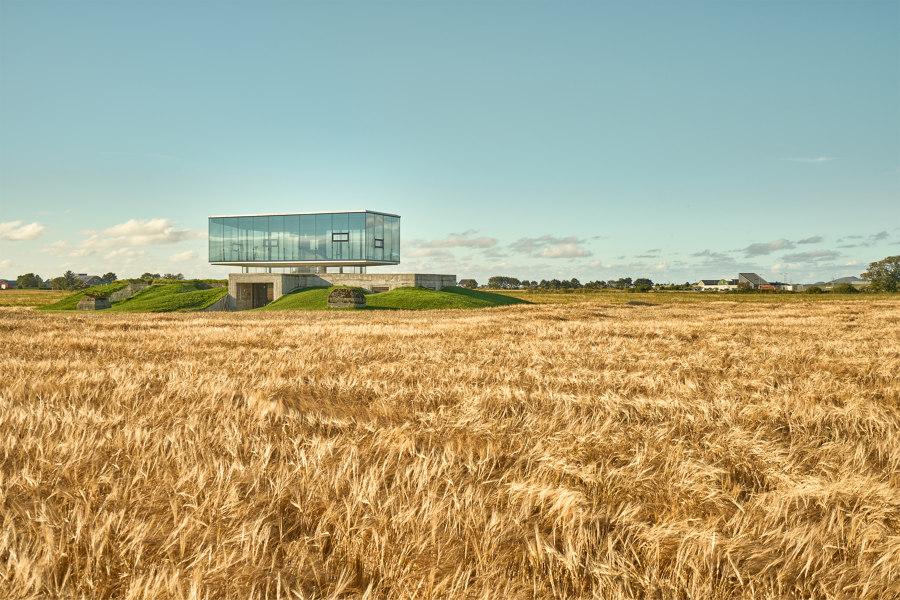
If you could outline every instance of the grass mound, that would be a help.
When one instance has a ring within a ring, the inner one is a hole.
[[[367,309],[396,310],[469,309],[516,304],[529,303],[524,300],[503,295],[457,287],[448,287],[438,291],[423,288],[403,287],[387,292],[367,295]],[[257,310],[327,310],[327,297],[337,287],[309,287],[292,292]]]
[[[327,286],[323,287],[314,287],[302,288],[286,294],[269,304],[255,310],[325,310],[327,307],[327,299],[330,292],[337,288],[333,286]]]
[[[115,283],[111,284],[94,286],[74,293],[65,297],[57,302],[39,307],[37,310],[58,311],[73,311],[77,309],[78,302],[85,297],[87,292],[96,297],[106,298],[113,293],[126,287],[128,283]]]
[[[154,313],[169,312],[181,312],[201,310],[209,306],[227,294],[227,287],[206,289],[202,283],[189,282],[160,285],[154,285],[143,290],[130,298],[114,304],[108,311],[133,313],[148,312]]]
[[[528,304],[525,300],[488,292],[473,290],[455,286],[444,288],[440,291],[421,288],[403,287],[387,292],[367,296],[367,306],[374,308],[409,310],[455,309],[469,309],[518,304]]]

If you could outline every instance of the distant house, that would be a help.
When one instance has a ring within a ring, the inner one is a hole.
[[[717,280],[700,280],[697,285],[698,288],[705,291],[711,290],[718,291],[725,291],[737,289],[738,280],[734,279],[726,279],[722,278]]]
[[[8,280],[2,279],[4,280],[0,280],[0,290],[14,289],[17,288],[17,281]]]
[[[85,273],[80,273],[76,275],[76,279],[88,286],[94,286],[99,285],[107,283],[98,276],[94,275],[89,275]]]
[[[753,289],[775,289],[765,279],[754,273],[739,273],[738,281],[738,285],[746,285]]]
[[[870,284],[870,282],[855,276],[847,276],[845,277],[838,278],[822,285],[832,286],[842,284],[850,284],[856,286],[866,286]]]

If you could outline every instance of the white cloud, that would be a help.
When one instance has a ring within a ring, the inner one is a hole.
[[[576,243],[566,243],[552,246],[545,246],[538,252],[537,256],[544,258],[568,258],[585,257],[593,255],[590,251],[582,247]]]
[[[749,256],[753,256],[766,255],[776,251],[785,250],[794,248],[794,244],[788,240],[782,238],[781,239],[766,243],[755,243],[748,246],[744,251]]]
[[[21,241],[32,240],[43,235],[46,229],[42,224],[35,222],[26,225],[22,225],[22,221],[13,221],[11,222],[0,223],[0,240],[15,241]]]
[[[60,239],[44,247],[41,252],[63,257],[81,258],[95,254],[98,250],[113,249],[104,255],[107,259],[124,258],[132,259],[139,255],[135,253],[126,253],[124,249],[143,246],[166,245],[204,237],[205,233],[187,229],[177,229],[176,223],[164,218],[140,220],[133,219],[112,226],[101,231],[85,230],[80,234],[88,236],[74,244]]]
[[[131,219],[123,223],[112,226],[99,232],[89,231],[81,232],[90,236],[78,243],[79,246],[97,248],[159,245],[176,243],[201,237],[201,233],[188,229],[177,229],[175,223],[165,218],[142,220]]]
[[[178,253],[171,255],[169,259],[170,263],[182,263],[193,259],[197,257],[197,253],[193,250],[189,250],[184,252]]]
[[[2,259],[4,260],[0,260],[0,268],[7,268],[11,266],[13,264],[11,259]]]
[[[789,161],[796,162],[812,164],[818,164],[835,160],[838,160],[834,157],[821,156],[817,157],[791,157],[784,159]]]

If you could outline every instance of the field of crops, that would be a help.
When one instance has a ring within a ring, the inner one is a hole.
[[[0,309],[0,598],[836,598],[893,599],[900,597],[900,301],[874,302],[635,304],[520,305],[471,311],[385,311],[122,314],[43,313],[21,307]]]
[[[0,307],[23,306],[42,306],[56,302],[72,294],[68,291],[52,290],[0,290]]]

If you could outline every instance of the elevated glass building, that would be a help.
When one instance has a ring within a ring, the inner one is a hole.
[[[360,211],[224,216],[209,217],[209,262],[216,265],[227,265],[247,267],[361,267],[399,264],[400,260],[400,219],[398,215],[367,210]]]

